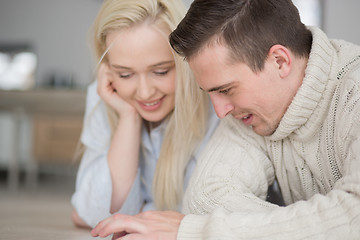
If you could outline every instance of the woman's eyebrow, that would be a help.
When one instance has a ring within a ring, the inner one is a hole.
[[[119,65],[115,64],[110,65],[114,68],[119,69],[131,70],[131,68],[129,67]]]
[[[148,67],[151,68],[157,67],[170,64],[174,64],[174,60],[171,60],[167,61],[163,61],[150,66]],[[131,70],[132,68],[116,64],[112,64],[111,66],[116,69],[118,69]]]
[[[151,67],[156,67],[169,64],[174,64],[174,60],[171,60],[167,61],[163,61],[150,66]]]

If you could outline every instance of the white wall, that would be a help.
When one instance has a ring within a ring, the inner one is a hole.
[[[36,76],[36,83],[45,81],[48,75],[56,71],[65,74],[72,74],[74,79],[78,84],[82,85],[91,81],[92,71],[92,62],[91,53],[87,44],[87,32],[94,19],[102,1],[98,0],[0,0],[0,42],[28,42],[33,45],[35,52],[38,56],[38,70]]]
[[[342,39],[353,42],[360,45],[360,31],[358,25],[360,22],[360,16],[359,12],[360,8],[360,0],[341,0],[343,1],[335,0],[323,0],[325,5],[324,14],[324,30],[328,35],[329,37]]]

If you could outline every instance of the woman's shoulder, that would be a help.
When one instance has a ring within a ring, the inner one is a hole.
[[[100,97],[97,92],[97,81],[95,81],[91,83],[87,88],[86,106],[86,108],[92,108],[101,100]]]
[[[83,125],[84,125],[82,134],[81,139],[84,144],[90,147],[95,148],[103,148],[109,144],[109,140],[111,135],[111,132],[107,115],[106,105],[105,104],[97,93],[97,81],[95,81],[89,85],[87,90],[86,107]]]

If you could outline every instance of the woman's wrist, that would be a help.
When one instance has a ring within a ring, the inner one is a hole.
[[[125,125],[131,124],[129,125],[136,124],[141,125],[142,119],[140,115],[137,111],[133,110],[135,111],[129,111],[125,113],[119,114],[119,124],[127,124]]]

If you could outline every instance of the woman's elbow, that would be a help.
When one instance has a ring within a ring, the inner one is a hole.
[[[75,209],[72,212],[72,221],[75,226],[81,228],[92,228],[81,218],[80,217]]]

